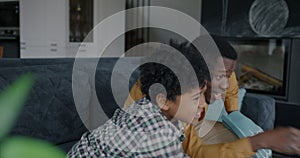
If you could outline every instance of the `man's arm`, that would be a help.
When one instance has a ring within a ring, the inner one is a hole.
[[[205,157],[231,158],[250,157],[252,157],[258,149],[270,149],[282,153],[292,155],[300,155],[300,130],[292,127],[283,128],[279,128],[261,133],[247,138],[243,138],[233,142],[223,143],[222,144],[204,145],[201,141],[193,126],[188,126],[185,131],[186,138],[182,144],[182,146],[186,154],[192,158]]]
[[[256,150],[264,148],[267,149],[271,149],[278,152],[291,155],[300,155],[300,130],[297,129],[292,127],[287,127],[289,128],[276,128],[278,129],[268,131],[249,137],[253,150],[254,151],[258,151]]]
[[[253,152],[251,144],[248,138],[241,139],[237,141],[233,142],[219,144],[207,145],[202,144],[202,143],[195,130],[193,126],[192,127],[191,125],[186,128],[185,133],[186,138],[182,144],[182,146],[186,154],[192,158],[205,157],[231,158],[235,157],[239,158],[248,157],[252,157],[255,153]]]
[[[238,89],[239,91],[238,83],[236,78],[236,74],[233,72],[228,80],[229,84],[229,87],[226,91],[225,100],[224,98],[224,103],[226,110],[228,113],[239,110],[238,103]]]
[[[134,102],[135,101],[144,97],[141,91],[141,84],[139,79],[138,79],[131,89],[129,95],[126,100],[124,104],[125,109],[126,108],[133,104]]]

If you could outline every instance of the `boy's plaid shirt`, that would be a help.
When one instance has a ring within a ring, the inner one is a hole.
[[[79,157],[83,158],[88,157],[107,157],[111,158],[120,157],[148,157],[187,157],[183,151],[181,144],[183,140],[183,134],[174,124],[167,120],[165,116],[163,116],[159,108],[144,98],[140,100],[126,110],[118,109],[112,118],[103,125],[89,133],[84,134],[79,142],[75,144],[69,152],[68,157],[76,158]]]

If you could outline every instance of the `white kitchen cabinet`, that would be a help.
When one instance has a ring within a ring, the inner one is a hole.
[[[67,23],[68,17],[67,18],[68,4],[68,0],[45,0],[46,2],[46,28],[48,45],[51,46],[65,47],[67,41],[68,31],[68,27]]]
[[[65,49],[67,40],[67,12],[68,6],[67,8],[68,0],[21,0],[20,3],[20,38],[21,58],[28,58],[51,57],[65,57]]]
[[[47,46],[23,46],[20,48],[22,53],[21,54],[21,58],[61,58],[65,57],[65,54],[61,53],[65,51],[65,48],[63,47],[57,47],[55,48]]]
[[[83,56],[89,57],[90,52],[93,52],[99,49],[99,42],[107,37],[97,37],[100,35],[94,34],[92,41],[83,43],[70,41],[70,11],[69,0],[20,0],[20,38],[21,58],[39,58],[43,57],[47,58],[66,57],[75,57],[78,50]],[[125,2],[121,4],[119,0],[93,0],[93,25],[96,25],[107,17],[125,9]],[[115,47],[124,50],[124,39],[120,39],[123,40]],[[121,26],[123,26],[125,31],[125,15],[121,22]],[[108,27],[107,35],[114,31],[114,30]],[[113,56],[115,51],[112,51],[108,53]]]

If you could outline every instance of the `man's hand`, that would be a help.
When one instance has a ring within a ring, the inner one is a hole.
[[[277,152],[283,153],[291,155],[300,155],[300,130],[297,129],[292,127],[289,127],[285,128],[279,128],[261,133],[254,136],[250,137],[250,140],[253,150],[256,151],[259,149],[269,149],[273,150]]]

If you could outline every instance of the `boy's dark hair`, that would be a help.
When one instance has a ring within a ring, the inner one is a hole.
[[[151,62],[145,64],[140,67],[141,72],[140,79],[142,87],[141,86],[142,93],[146,95],[146,98],[150,99],[156,96],[157,94],[165,92],[168,100],[176,101],[176,97],[198,86],[203,87],[206,85],[206,81],[207,79],[206,75],[208,70],[204,60],[200,53],[194,50],[193,46],[185,42],[180,44],[174,43],[173,40],[170,44],[174,49],[170,52],[170,48],[167,53],[163,50],[158,50],[159,58],[157,63]],[[192,66],[192,70],[190,69],[191,67],[186,66],[176,57],[175,52],[172,56],[174,50],[177,49],[187,60]],[[174,68],[180,72],[181,73],[178,77],[171,69],[164,65],[160,64],[159,60],[166,60],[170,61],[171,68]],[[156,83],[161,84],[164,89],[160,88],[156,89],[154,93],[150,91],[150,87]],[[190,77],[193,72],[196,74],[197,82]],[[180,86],[179,78],[182,81]]]
[[[237,60],[237,54],[234,48],[230,45],[228,41],[227,41],[221,37],[216,35],[211,35],[211,36],[215,42],[223,58],[224,57],[225,57],[229,59],[236,60]]]

